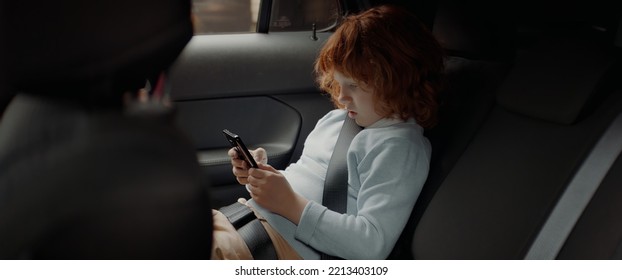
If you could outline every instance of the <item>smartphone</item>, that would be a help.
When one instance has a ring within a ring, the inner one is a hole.
[[[258,168],[258,166],[252,155],[245,145],[240,137],[224,128],[223,133],[230,144],[237,151],[238,157],[246,161],[250,166],[254,168]]]

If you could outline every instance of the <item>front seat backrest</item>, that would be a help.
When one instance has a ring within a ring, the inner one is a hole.
[[[124,108],[124,94],[143,86],[146,79],[166,70],[192,36],[191,0],[120,0],[90,1],[72,0],[31,2],[10,0],[3,2],[6,14],[2,17],[11,27],[6,38],[9,61],[11,93],[16,95],[0,122],[0,259],[32,258],[41,259],[208,259],[211,249],[211,210],[200,173],[193,146],[175,125],[171,111],[165,110],[155,114],[144,114]]]

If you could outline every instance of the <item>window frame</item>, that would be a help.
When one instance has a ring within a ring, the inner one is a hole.
[[[271,20],[271,15],[273,0],[261,0],[260,2],[259,9],[259,13],[256,26],[256,33],[261,33],[265,34],[269,33],[269,29]]]

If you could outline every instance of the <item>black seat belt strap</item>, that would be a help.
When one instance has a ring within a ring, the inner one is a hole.
[[[219,211],[225,215],[229,221],[234,227],[236,229],[238,229],[244,225],[257,218],[256,217],[251,209],[245,205],[237,202],[230,205],[220,208]]]
[[[596,144],[575,175],[560,198],[532,245],[525,258],[530,259],[550,260],[556,258],[564,243],[574,227],[576,223],[615,161],[622,151],[622,113],[614,121]]]
[[[278,257],[275,248],[269,235],[260,221],[249,207],[241,203],[237,202],[234,204],[220,208],[219,211],[223,213],[238,232],[246,244],[255,260],[276,260]]]
[[[323,194],[322,204],[331,210],[340,213],[345,213],[347,208],[348,175],[347,158],[347,152],[352,140],[362,129],[354,120],[346,116],[345,120],[335,145],[327,170]],[[334,259],[334,258],[322,253],[322,259]]]

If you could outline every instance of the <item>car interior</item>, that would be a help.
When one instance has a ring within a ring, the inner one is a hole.
[[[442,96],[441,119],[438,126],[426,132],[433,145],[433,158],[429,176],[406,228],[389,259],[522,259],[536,251],[532,247],[557,204],[579,172],[599,140],[621,111],[620,88],[619,34],[620,14],[611,10],[605,3],[595,2],[587,7],[566,3],[561,8],[553,3],[540,5],[526,1],[516,1],[506,5],[479,1],[388,1],[412,10],[428,23],[446,51],[446,88]],[[212,190],[215,205],[224,205],[235,197],[246,195],[243,187],[230,185],[225,146],[217,132],[224,127],[244,135],[252,147],[264,147],[270,155],[271,164],[283,168],[300,155],[302,141],[319,117],[332,108],[329,102],[314,86],[311,74],[313,55],[330,32],[319,34],[319,41],[308,40],[306,32],[195,36],[175,67],[174,95],[179,107],[179,122],[196,140],[201,165],[214,184]],[[605,167],[605,174],[583,210],[579,203],[571,203],[582,214],[562,241],[557,253],[546,258],[573,259],[601,259],[620,258],[622,231],[620,220],[620,192],[614,187],[620,183],[617,173],[620,164],[618,160]],[[387,1],[346,1],[345,9],[358,10]],[[253,45],[252,51],[242,46]]]
[[[429,175],[408,222],[388,259],[514,260],[519,259],[622,259],[622,136],[622,60],[622,14],[611,1],[600,0],[577,3],[550,1],[418,0],[343,0],[338,2],[340,16],[383,4],[393,4],[411,10],[427,24],[446,52],[445,64],[446,82],[441,96],[440,119],[437,126],[424,132],[433,148]],[[231,173],[228,143],[221,133],[224,128],[241,136],[249,148],[263,147],[268,152],[269,164],[280,170],[300,158],[306,137],[319,119],[333,108],[330,98],[318,89],[313,72],[315,56],[334,28],[273,31],[269,27],[280,1],[264,1],[259,6],[258,32],[194,35],[170,69],[170,92],[176,115],[175,123],[192,141],[203,181],[207,181],[211,207],[217,209],[249,195]],[[0,101],[8,104],[15,93],[6,90]],[[0,116],[0,128],[7,123]]]

